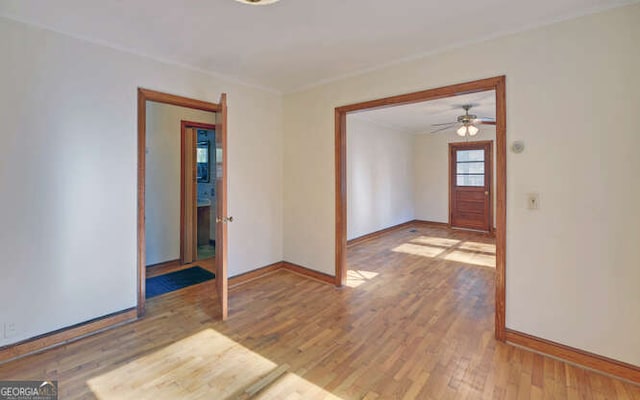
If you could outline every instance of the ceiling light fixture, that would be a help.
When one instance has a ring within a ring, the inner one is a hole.
[[[478,133],[479,129],[473,125],[471,124],[466,124],[462,126],[457,130],[457,134],[462,137],[469,136],[474,136]]]
[[[469,111],[473,106],[472,104],[467,104],[462,106],[465,113],[457,117],[456,121],[434,124],[431,126],[437,128],[430,133],[443,132],[455,127],[457,127],[456,132],[460,137],[472,137],[479,133],[478,124],[486,124],[495,125],[495,118],[479,118],[474,114],[470,114]]]
[[[275,3],[280,0],[235,0],[241,3],[253,5],[266,5]]]

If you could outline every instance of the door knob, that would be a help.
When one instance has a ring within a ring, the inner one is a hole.
[[[487,191],[485,191],[484,194],[487,195],[490,193]]]

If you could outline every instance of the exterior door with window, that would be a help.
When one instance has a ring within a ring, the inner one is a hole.
[[[492,151],[492,141],[484,141],[480,142],[449,143],[450,157],[450,194],[449,198],[450,212],[450,224],[452,228],[462,228],[490,232],[492,225],[492,195],[491,191]]]

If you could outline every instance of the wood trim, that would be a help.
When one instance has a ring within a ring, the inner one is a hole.
[[[422,220],[414,220],[413,223],[417,225],[425,225],[433,227],[448,228],[450,228],[450,224],[442,222],[438,222]]]
[[[416,219],[410,221],[379,230],[347,241],[347,246],[353,245],[373,239],[374,239],[384,234],[397,230],[417,225],[427,225],[433,227],[450,228],[450,225],[448,223],[428,221],[424,220],[414,220]]]
[[[459,142],[452,142],[448,143],[449,151],[449,158],[448,163],[449,167],[448,176],[449,188],[448,186],[449,208],[448,212],[449,220],[449,225],[451,228],[464,229],[470,229],[463,227],[454,227],[452,222],[453,214],[453,208],[454,186],[454,179],[456,167],[454,160],[454,151],[461,149],[482,147],[487,157],[485,161],[485,166],[488,162],[489,167],[488,171],[485,171],[485,186],[489,194],[489,200],[487,222],[488,229],[479,231],[490,233],[494,230],[493,223],[494,220],[493,215],[493,168],[494,164],[493,149],[493,140],[487,140],[483,141]]]
[[[345,285],[347,280],[346,257],[347,236],[346,232],[347,220],[347,203],[346,199],[347,193],[347,170],[346,155],[347,151],[346,146],[346,134],[347,130],[346,119],[347,112],[336,109],[335,112],[335,210],[335,271],[335,285],[339,287]]]
[[[496,206],[496,262],[495,307],[495,336],[497,340],[505,342],[506,337],[506,253],[507,195],[507,168],[506,159],[507,155],[506,134],[506,77],[502,76],[495,81],[496,103],[496,180],[495,184]]]
[[[278,271],[284,270],[290,272],[315,280],[334,285],[336,281],[334,277],[296,264],[285,261],[281,261],[256,269],[240,275],[235,276],[229,279],[229,287],[236,287],[251,281],[262,278]]]
[[[499,76],[490,78],[457,84],[342,106],[335,108],[335,245],[335,284],[340,287],[346,283],[347,264],[346,259],[346,209],[347,205],[346,190],[346,117],[349,112],[373,109],[415,103],[458,95],[493,90],[496,94],[496,239],[496,285],[495,308],[495,338],[500,341],[505,341],[506,287],[506,137],[506,76]]]
[[[146,287],[145,281],[146,277],[146,264],[145,213],[146,162],[146,103],[147,97],[142,89],[138,88],[138,125],[137,140],[138,144],[137,165],[137,316],[141,318],[144,314]]]
[[[414,224],[416,220],[412,220],[386,228],[367,234],[358,237],[353,239],[347,240],[347,246],[349,246],[370,240],[374,239],[384,234],[397,230],[405,228]]]
[[[137,89],[141,95],[144,96],[145,100],[153,101],[161,103],[168,104],[205,111],[218,112],[221,108],[219,104],[204,101],[180,96],[142,88]]]
[[[215,124],[196,122],[197,121],[181,120],[181,132],[184,132],[184,129],[189,128],[196,128],[215,131],[216,130],[216,126]]]
[[[185,126],[181,123],[180,144],[180,244],[180,259],[182,264],[188,264],[197,261],[197,246],[196,242],[197,222],[197,213],[196,200],[197,196],[196,169],[196,162],[195,158],[197,137],[195,128]]]
[[[219,104],[212,103],[169,94],[142,88],[137,88],[137,105],[138,109],[137,116],[138,120],[137,125],[138,158],[137,163],[137,281],[137,317],[143,317],[145,310],[146,248],[145,215],[145,187],[146,183],[145,179],[146,169],[146,102],[151,101],[213,112],[218,112],[221,108]]]
[[[509,329],[505,329],[506,342],[519,346],[557,358],[607,374],[636,383],[640,383],[640,366],[636,366],[592,353],[551,341]]]
[[[309,278],[328,284],[335,285],[335,277],[330,275],[319,272],[296,264],[284,261],[282,263],[282,269]]]
[[[181,121],[180,140],[180,189],[179,187],[180,195],[180,214],[179,233],[180,237],[179,242],[179,256],[180,264],[185,264],[185,245],[184,241],[185,231],[185,208],[184,204],[185,198],[185,173],[184,150],[185,143],[184,142],[186,128]]]
[[[468,82],[415,92],[368,101],[337,107],[335,112],[341,114],[356,111],[365,110],[369,110],[391,106],[396,106],[406,104],[411,104],[425,101],[490,90],[495,89],[499,84],[505,80],[505,76],[500,76]]]
[[[70,343],[91,335],[137,320],[137,312],[136,308],[133,308],[108,315],[42,335],[0,348],[0,364],[4,363],[29,355],[41,352],[48,349]]]
[[[219,147],[222,151],[222,161],[216,155],[216,169],[220,166],[222,170],[221,177],[216,172],[216,214],[219,219],[216,228],[216,237],[217,243],[215,260],[216,272],[216,284],[217,288],[222,320],[226,320],[228,316],[228,225],[227,221],[228,213],[227,194],[228,196],[228,152],[227,97],[226,93],[220,94],[220,110],[216,117],[216,152]]]
[[[235,287],[243,284],[266,276],[283,269],[283,260],[275,263],[236,276],[229,278],[229,287]]]
[[[174,259],[176,260],[171,260],[146,266],[147,269],[155,268],[170,267],[179,266],[181,265],[180,260],[181,259]]]

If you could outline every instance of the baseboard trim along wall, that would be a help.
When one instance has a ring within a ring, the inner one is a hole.
[[[347,246],[348,246],[374,239],[384,234],[411,226],[416,220],[412,220],[402,223],[386,228],[367,234],[351,239],[347,241]]]
[[[285,261],[280,261],[243,274],[232,277],[229,280],[229,287],[235,287],[243,284],[266,276],[278,271],[283,270],[301,275],[308,278],[333,285],[336,283],[335,277],[330,275],[315,271],[299,265]]]
[[[416,225],[425,225],[433,227],[450,228],[450,224],[445,222],[436,222],[424,220],[413,220],[412,222]]]
[[[513,330],[506,329],[506,342],[515,345],[531,350],[581,366],[610,375],[635,383],[640,384],[640,367],[612,359],[592,353],[554,342]]]
[[[283,261],[283,269],[290,272],[312,279],[325,283],[333,285],[337,284],[336,283],[336,279],[334,276],[326,274],[295,264],[289,262]]]
[[[0,348],[0,364],[19,358],[37,353],[55,347],[73,342],[88,336],[93,335],[118,326],[132,322],[138,319],[135,307],[105,316],[81,323],[49,333],[37,336],[17,343],[4,346]]]
[[[402,223],[386,228],[367,234],[358,237],[347,241],[347,246],[353,245],[370,240],[374,239],[380,236],[390,232],[402,229],[413,226],[420,225],[426,225],[434,227],[438,227],[449,228],[449,223],[436,222],[421,220],[412,220]]]
[[[156,268],[167,267],[180,266],[180,259],[174,259],[176,260],[171,260],[146,266],[146,268]]]
[[[280,261],[275,263],[235,276],[229,278],[228,284],[229,288],[235,287],[254,280],[264,277],[280,270],[283,268],[283,263],[284,262]]]

